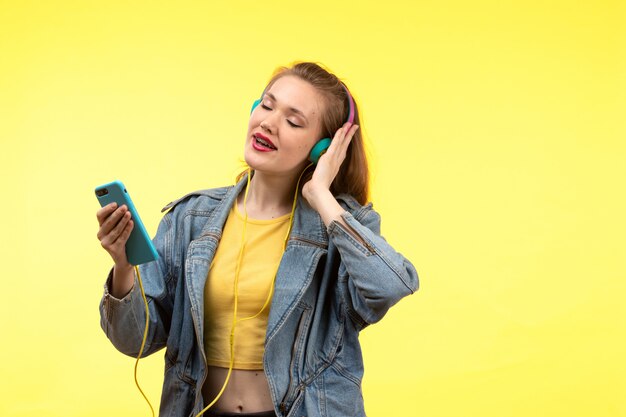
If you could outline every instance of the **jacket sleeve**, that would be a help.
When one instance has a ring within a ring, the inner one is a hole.
[[[146,343],[142,356],[146,356],[157,351],[166,345],[173,308],[173,297],[171,291],[173,287],[173,276],[170,271],[171,255],[167,250],[168,246],[173,240],[173,230],[171,217],[169,213],[161,220],[157,233],[153,241],[159,256],[157,260],[138,266],[149,308],[149,314],[150,318]],[[113,273],[112,269],[105,284],[104,293],[100,303],[101,326],[108,338],[117,349],[126,355],[138,357],[145,326],[145,307],[137,276],[130,292],[121,299],[114,298],[109,292]]]
[[[349,315],[354,318],[354,312],[358,315],[355,319],[363,326],[379,321],[394,304],[404,297],[417,291],[419,284],[417,272],[411,262],[392,248],[380,234],[380,215],[369,207],[365,207],[365,212],[359,222],[348,210],[341,215],[343,219],[362,240],[362,242],[355,238],[340,222],[334,221],[327,227],[329,237],[339,252],[341,259],[339,267],[339,281],[346,281],[347,287],[346,301]]]

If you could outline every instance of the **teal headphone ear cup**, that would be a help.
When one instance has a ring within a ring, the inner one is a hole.
[[[309,160],[315,164],[319,161],[319,159],[326,151],[330,146],[331,142],[331,138],[324,138],[317,142],[311,151],[309,156]]]
[[[255,100],[251,108],[250,113],[252,113],[257,106],[261,103],[262,99],[259,99]]]

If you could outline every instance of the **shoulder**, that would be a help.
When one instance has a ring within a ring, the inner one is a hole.
[[[194,191],[172,201],[162,208],[161,212],[176,209],[176,211],[186,211],[190,210],[199,211],[209,211],[222,201],[228,192],[234,186],[230,186]]]

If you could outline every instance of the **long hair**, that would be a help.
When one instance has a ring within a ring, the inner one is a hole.
[[[345,84],[337,77],[317,63],[307,62],[298,62],[289,67],[280,67],[276,69],[265,90],[269,89],[277,80],[285,76],[295,76],[311,84],[323,97],[322,132],[322,137],[334,138],[335,132],[348,120],[349,103]],[[362,134],[362,127],[355,132],[347,149],[346,156],[330,188],[331,193],[335,195],[346,193],[352,195],[362,206],[369,201],[369,169]],[[354,106],[354,123],[361,126],[358,109],[355,101]],[[312,169],[303,176],[302,184],[306,183],[312,176]],[[237,177],[242,177],[244,172]]]

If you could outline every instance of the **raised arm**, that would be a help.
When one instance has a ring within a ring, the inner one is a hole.
[[[403,256],[392,248],[380,234],[380,216],[369,206],[364,207],[358,214],[358,220],[341,206],[330,191],[330,186],[344,161],[348,145],[358,126],[347,123],[337,131],[327,152],[320,159],[311,179],[303,188],[303,195],[309,203],[320,215],[327,229],[331,242],[337,247],[342,260],[339,271],[339,280],[346,283],[348,290],[346,295],[349,312],[363,326],[380,320],[392,305],[418,289],[418,275],[413,265]]]
[[[132,229],[130,214],[124,206],[118,208],[112,204],[99,210],[97,215],[100,225],[98,237],[103,247],[111,256],[115,263],[105,283],[104,294],[100,303],[101,325],[107,336],[118,350],[130,356],[136,357],[139,353],[145,324],[145,307],[133,268],[127,261],[125,253],[125,244]],[[165,249],[166,242],[172,242],[172,217],[168,214],[162,219],[153,242],[159,254],[159,260],[138,266],[148,302],[150,317],[149,330],[143,355],[146,356],[160,349],[166,345],[173,306],[173,300],[168,291],[168,284],[172,277],[169,271],[169,255]]]

